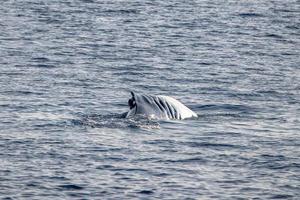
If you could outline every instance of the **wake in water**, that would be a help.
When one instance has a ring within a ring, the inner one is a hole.
[[[116,114],[100,115],[96,114],[88,115],[81,116],[81,120],[74,122],[85,126],[101,128],[103,127],[110,128],[149,128],[151,129],[160,127],[158,121],[159,119],[162,123],[165,120],[180,120],[190,118],[197,118],[197,114],[195,113],[177,100],[171,97],[165,96],[160,96],[142,95],[131,92],[132,97],[128,101],[129,111],[122,114]]]
[[[141,114],[127,118],[125,117],[126,113],[119,114],[117,113],[110,114],[84,114],[79,116],[79,119],[73,120],[73,124],[77,125],[90,127],[95,128],[137,128],[156,129],[160,128],[162,124],[169,123],[184,123],[183,121],[179,120],[162,119],[152,118],[146,115]],[[197,118],[192,118],[184,121],[197,121],[200,123],[212,123],[231,120],[238,119],[238,120],[247,119],[254,119],[258,118],[258,110],[252,107],[241,105],[219,104],[210,104],[206,105],[197,105],[192,107],[199,112]]]
[[[158,121],[149,119],[145,117],[124,118],[124,114],[109,114],[105,115],[97,114],[92,114],[90,115],[84,115],[78,120],[73,120],[73,123],[76,124],[90,127],[95,128],[141,128],[152,129],[156,129],[160,128],[160,125]]]

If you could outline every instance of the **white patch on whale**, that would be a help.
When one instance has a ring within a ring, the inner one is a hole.
[[[131,92],[132,96],[132,98],[128,101],[130,108],[130,109],[126,115],[126,119],[132,117],[136,115],[141,115],[145,116],[149,118],[164,119],[179,119],[179,120],[188,118],[197,117],[198,117],[196,113],[194,112],[177,100],[171,97],[167,96],[160,95],[156,96],[148,95],[142,95]]]

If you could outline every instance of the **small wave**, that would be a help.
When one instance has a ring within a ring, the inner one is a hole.
[[[172,160],[167,160],[164,162],[175,163],[200,163],[198,162],[202,163],[206,163],[208,161],[201,157],[190,157],[192,158],[187,158]]]
[[[27,66],[30,66],[28,67],[39,68],[56,68],[56,66],[51,64],[31,64]]]
[[[293,195],[285,194],[278,194],[274,195],[270,198],[273,199],[290,199],[294,197]]]
[[[94,1],[92,0],[81,0],[81,2],[86,3],[94,3]]]
[[[265,37],[275,38],[278,39],[282,39],[283,37],[283,36],[273,33],[268,33],[264,35],[266,36]]]
[[[254,13],[242,13],[238,14],[238,16],[243,17],[263,17],[263,15],[262,14]]]
[[[42,62],[47,62],[51,60],[45,57],[33,57],[32,59],[33,61]]]
[[[244,146],[231,144],[219,143],[200,142],[182,142],[182,144],[190,147],[197,147],[195,148],[202,147],[208,148],[223,149],[233,149],[231,148],[240,149],[245,149],[246,147]]]
[[[58,186],[60,188],[64,190],[81,190],[85,188],[83,187],[78,185],[72,184],[67,184]]]
[[[20,91],[22,90],[16,91],[11,90],[9,91],[4,91],[3,94],[16,95],[43,95],[43,94],[42,92],[30,91],[24,91],[26,90]]]
[[[150,190],[142,190],[138,192],[138,193],[146,195],[150,195],[154,193],[154,191]]]
[[[300,28],[296,25],[287,25],[286,28],[294,30],[298,30]]]
[[[133,9],[121,9],[117,10],[109,9],[104,11],[105,13],[120,14],[136,14],[141,13],[137,10]]]

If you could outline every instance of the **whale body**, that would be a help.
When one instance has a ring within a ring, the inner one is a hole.
[[[196,113],[194,112],[177,100],[173,98],[168,96],[158,95],[158,96],[138,94],[131,92],[132,97],[128,102],[130,109],[126,114],[126,118],[128,118],[133,117],[137,115],[141,115],[149,118],[162,119],[175,119],[180,120],[188,118],[197,117],[198,117]]]

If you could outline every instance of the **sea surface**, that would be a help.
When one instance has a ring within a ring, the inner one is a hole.
[[[1,0],[0,7],[0,199],[31,199],[181,199],[300,199],[300,2],[296,0],[255,0],[247,1],[199,0],[192,1],[172,0]],[[167,95],[178,99],[198,114],[199,118],[186,120],[122,119],[120,115],[128,110],[127,100],[131,97],[130,90],[140,94]]]

